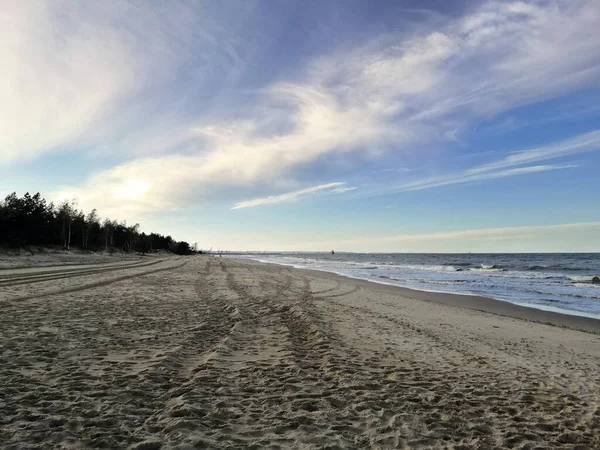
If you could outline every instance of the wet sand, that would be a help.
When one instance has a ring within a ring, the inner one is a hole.
[[[455,307],[464,308],[541,323],[600,334],[600,319],[586,317],[543,310],[514,304],[509,302],[480,296],[424,291],[363,280],[353,279],[328,272],[300,269],[314,276],[330,279],[334,281],[344,281],[369,289],[377,289],[381,292],[399,295],[404,298],[436,303]]]
[[[247,261],[201,256],[64,267],[0,270],[0,442],[3,449],[106,448],[163,449],[222,448],[547,448],[600,449],[600,338],[597,321],[542,312],[481,298],[426,293],[343,278],[339,276]]]

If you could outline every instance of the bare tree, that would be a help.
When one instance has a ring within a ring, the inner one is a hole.
[[[67,250],[70,250],[71,242],[71,238],[72,222],[74,217],[77,213],[76,205],[77,205],[76,201],[74,199],[70,200],[65,200],[59,205],[58,210],[58,214],[61,220],[62,225],[61,234],[61,239],[63,247]]]
[[[125,236],[126,238],[125,243],[126,251],[135,250],[135,246],[137,242],[137,238],[139,235],[139,229],[140,225],[137,223],[132,226],[127,227],[124,221],[125,231]]]
[[[86,217],[84,221],[83,236],[83,248],[87,248],[89,244],[90,233],[94,225],[99,225],[99,218],[96,209],[93,209]]]
[[[104,236],[105,249],[107,252],[109,245],[113,245],[114,227],[113,222],[109,219],[108,218],[104,220],[103,224]]]

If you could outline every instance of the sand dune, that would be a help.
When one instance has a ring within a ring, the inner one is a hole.
[[[411,298],[396,290],[333,276],[258,263],[211,257],[192,257],[92,266],[0,271],[0,447],[5,449],[98,448],[165,449],[220,448],[549,448],[600,449],[600,335]]]

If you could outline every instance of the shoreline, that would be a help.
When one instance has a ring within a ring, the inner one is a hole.
[[[332,280],[340,280],[353,283],[358,286],[379,290],[386,293],[396,294],[407,298],[440,304],[448,306],[469,309],[501,316],[576,330],[600,335],[600,319],[584,316],[550,311],[533,307],[523,306],[503,300],[470,294],[462,294],[446,292],[438,292],[422,290],[395,285],[387,283],[357,278],[323,270],[309,269],[283,264],[247,258],[241,258],[229,257],[238,261],[251,260],[255,262],[289,268],[305,272],[314,276]]]

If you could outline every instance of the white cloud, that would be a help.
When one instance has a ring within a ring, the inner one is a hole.
[[[318,79],[337,80],[343,72],[356,75],[343,78],[349,95],[362,94],[372,103],[383,103],[403,106],[398,117],[412,125],[429,126],[432,133],[441,137],[466,127],[473,118],[492,115],[517,106],[550,97],[554,97],[586,84],[598,84],[600,72],[600,49],[590,41],[590,35],[600,39],[600,9],[595,1],[551,1],[526,4],[519,2],[487,2],[470,14],[454,23],[404,42],[385,41],[381,44],[371,44],[340,57],[328,65],[324,64],[314,71]]]
[[[0,86],[0,163],[30,157],[79,138],[94,122],[99,115],[106,114],[114,104],[132,87],[137,63],[131,48],[112,30],[106,27],[93,27],[89,21],[78,21],[74,13],[59,20],[52,17],[54,13],[48,3],[2,2],[0,6],[0,16],[3,20],[0,29],[0,60],[2,64],[2,82]],[[76,37],[63,33],[62,26],[70,27]]]
[[[179,66],[201,74],[211,69],[215,58],[226,58],[236,65],[240,57],[228,41],[229,35],[210,23],[210,16],[183,6],[155,9],[148,7],[123,11],[106,8],[77,7],[67,15],[67,25],[59,20],[53,5],[46,8],[3,5],[12,21],[0,31],[0,58],[8,62],[2,96],[9,100],[0,105],[0,123],[7,128],[0,133],[0,162],[29,157],[54,148],[83,142],[93,151],[105,150],[138,157],[94,175],[79,187],[65,186],[83,201],[104,211],[137,213],[156,208],[178,207],[226,193],[236,200],[249,186],[267,193],[294,179],[294,172],[333,155],[341,159],[373,158],[386,151],[409,152],[418,144],[454,141],[473,121],[519,106],[599,83],[600,71],[600,11],[595,0],[543,0],[530,2],[485,2],[465,16],[433,29],[422,29],[410,37],[402,34],[377,36],[362,46],[318,57],[297,79],[268,84],[250,110],[232,111],[233,120],[182,118],[168,107],[165,113],[150,115],[148,111],[164,110],[165,95],[172,94],[178,82],[173,76]],[[463,174],[463,178],[491,179],[491,169],[500,177],[568,167],[544,165],[513,169],[517,162],[505,161],[506,166],[484,169],[482,174]],[[145,187],[129,198],[118,195],[133,183]],[[529,162],[522,154],[512,158],[520,164],[532,163],[536,158],[529,152]],[[206,49],[213,49],[205,59],[192,59]],[[184,95],[172,101],[190,108]],[[22,80],[31,80],[32,89],[27,89]],[[35,29],[40,33],[23,33],[22,29]]]
[[[227,62],[234,66],[237,61],[229,43],[215,34],[224,33],[204,16],[200,5],[190,6],[182,2],[167,5],[120,2],[39,2],[38,1],[0,2],[0,60],[2,64],[2,82],[0,88],[0,165],[20,160],[31,160],[43,153],[65,151],[74,147],[79,152],[137,155],[171,152],[191,137],[190,124],[180,125],[176,110],[182,106],[182,93],[177,91],[177,72],[191,59],[191,52],[198,52],[211,61],[196,58],[193,69],[201,75],[208,66],[214,73]],[[203,78],[199,75],[195,78],[201,83]]]
[[[356,189],[356,187],[342,187],[347,183],[343,182],[335,182],[316,186],[286,193],[274,196],[270,196],[262,198],[257,198],[252,200],[240,202],[235,204],[231,209],[240,209],[279,203],[292,201],[296,200],[300,197],[319,192],[327,192],[337,194],[349,191]]]

